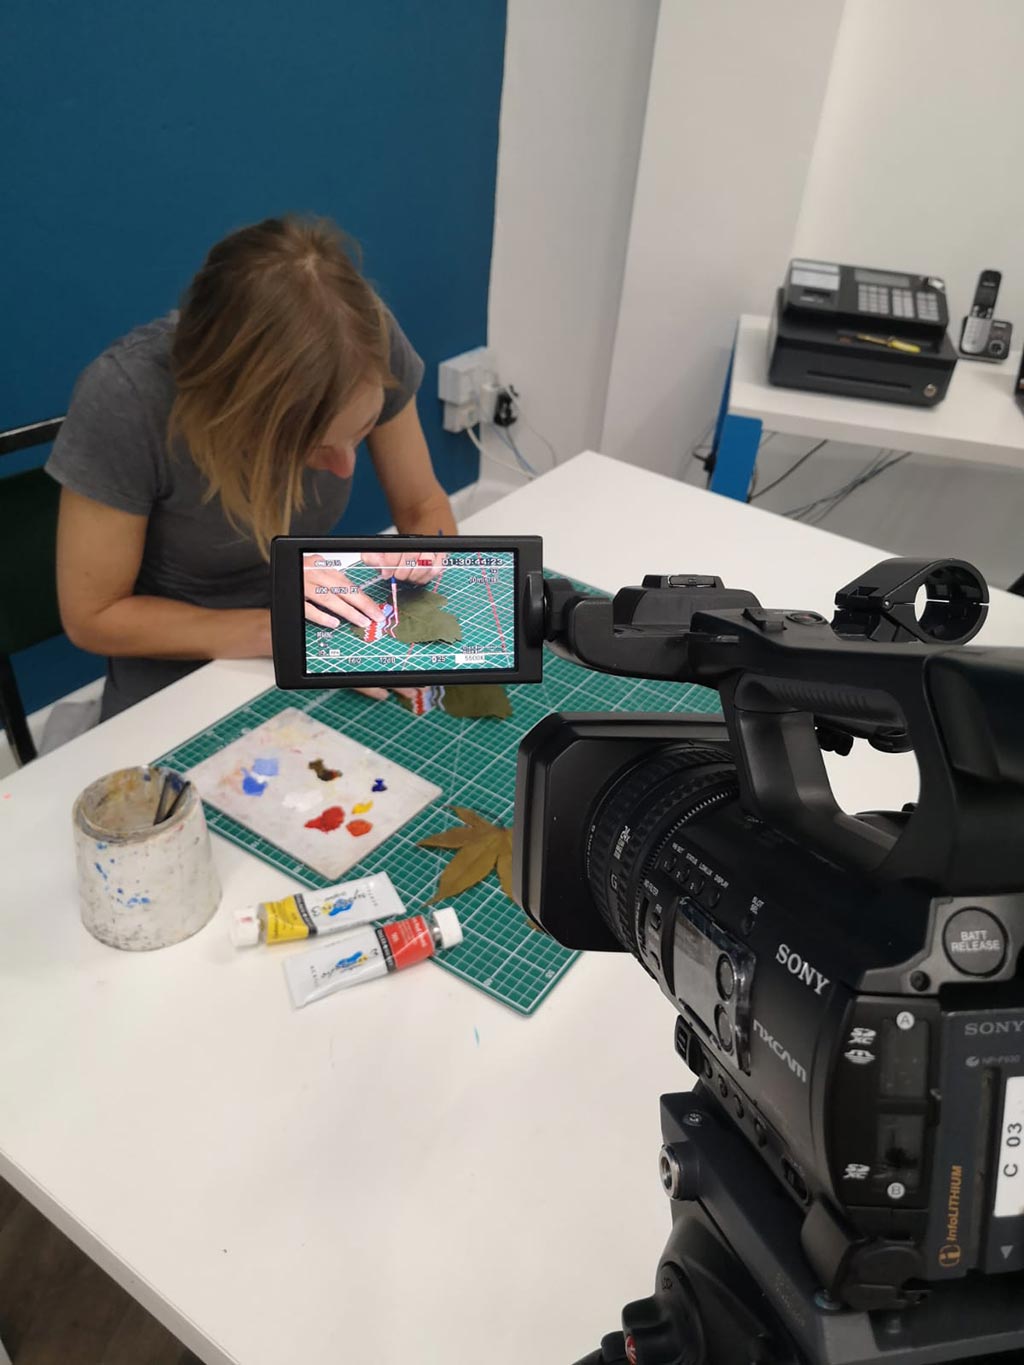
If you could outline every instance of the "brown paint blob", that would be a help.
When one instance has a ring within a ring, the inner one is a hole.
[[[332,781],[342,776],[342,772],[330,768],[325,765],[322,759],[318,757],[311,761],[307,765],[310,770],[314,771],[319,780],[326,782]]]

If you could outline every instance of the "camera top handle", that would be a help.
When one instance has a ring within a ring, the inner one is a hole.
[[[1024,650],[959,647],[980,629],[987,611],[987,589],[981,573],[963,561],[889,559],[839,591],[832,624],[813,611],[764,609],[750,592],[726,589],[718,578],[693,575],[647,576],[642,586],[622,589],[613,600],[583,596],[563,579],[534,584],[528,594],[529,628],[543,634],[557,653],[593,669],[627,676],[703,683],[719,690],[746,808],[779,830],[842,866],[887,880],[917,880],[954,895],[1020,890],[1024,876]],[[882,749],[913,748],[920,772],[920,797],[913,811],[861,817],[848,815],[835,802],[822,757],[818,726],[830,734],[863,737]],[[915,603],[923,586],[926,603],[919,616]]]

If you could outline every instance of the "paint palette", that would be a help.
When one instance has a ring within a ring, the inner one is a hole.
[[[334,883],[441,795],[441,788],[356,741],[324,725],[298,709],[290,706],[187,771],[203,800]]]

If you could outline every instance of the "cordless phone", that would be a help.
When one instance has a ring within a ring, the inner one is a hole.
[[[997,296],[1001,282],[1001,272],[992,270],[985,270],[980,274],[970,314],[965,323],[960,342],[960,350],[964,355],[975,356],[984,354],[988,345]]]

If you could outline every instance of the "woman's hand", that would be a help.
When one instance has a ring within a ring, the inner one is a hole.
[[[344,573],[337,570],[305,568],[303,572],[305,607],[305,618],[312,623],[331,629],[337,628],[342,618],[364,629],[373,621],[381,621],[385,618],[382,608],[356,586]]]
[[[365,564],[377,568],[382,581],[394,578],[399,581],[417,584],[429,583],[440,577],[443,572],[446,558],[443,552],[420,551],[415,553],[405,552],[363,553],[362,558]]]

